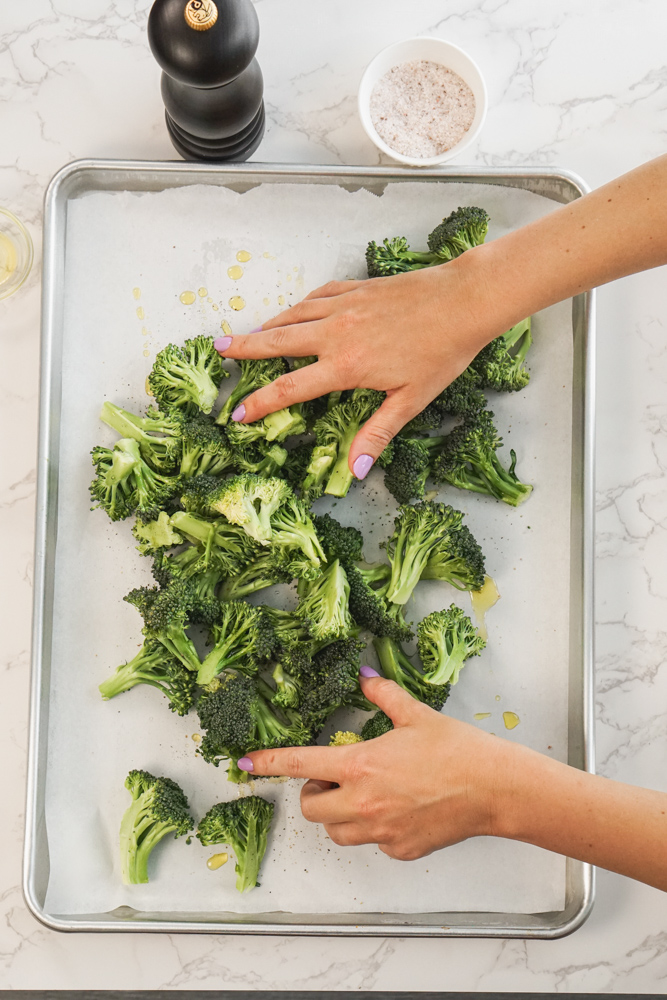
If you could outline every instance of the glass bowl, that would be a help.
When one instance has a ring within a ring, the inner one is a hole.
[[[33,261],[33,245],[30,235],[22,223],[8,210],[0,207],[0,299],[6,298],[18,290],[25,281],[31,269]]]

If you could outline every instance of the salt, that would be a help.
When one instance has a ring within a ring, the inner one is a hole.
[[[377,82],[371,94],[370,105],[371,120],[379,136],[396,152],[414,159],[424,159],[442,154],[457,144],[472,125],[475,113],[475,98],[468,84],[457,74],[441,64],[428,60],[419,60],[395,66]]]

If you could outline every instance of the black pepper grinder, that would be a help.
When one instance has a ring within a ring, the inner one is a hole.
[[[249,0],[155,0],[148,19],[148,39],[152,51],[162,70],[161,91],[166,110],[166,123],[172,143],[181,156],[190,160],[223,161],[241,161],[247,159],[261,143],[265,125],[262,72],[254,56],[260,39],[257,13]]]

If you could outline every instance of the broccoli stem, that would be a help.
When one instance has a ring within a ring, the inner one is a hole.
[[[396,544],[391,569],[391,576],[387,590],[386,597],[393,604],[403,605],[409,600],[418,582],[427,563],[430,550],[433,546],[434,540],[432,536],[418,531],[407,531],[402,525]]]
[[[384,675],[395,682],[414,697],[413,693],[407,684],[405,679],[406,675],[419,683],[423,682],[422,676],[400,646],[389,637],[381,637],[373,639],[373,645],[377,653]]]
[[[301,425],[303,421],[300,417],[296,417],[289,408],[284,408],[268,415],[264,419],[264,425],[266,429],[266,433],[265,437],[267,442],[282,440],[291,433],[295,433],[294,428]]]
[[[188,670],[195,672],[199,671],[201,663],[194,644],[180,627],[174,626],[166,629],[155,636],[165,647],[171,654],[179,659]]]
[[[323,493],[341,498],[346,496],[354,478],[348,464],[350,448],[359,428],[358,422],[354,421],[349,425],[344,434],[339,445],[337,459]]]
[[[143,645],[133,659],[124,664],[120,665],[108,679],[99,685],[99,690],[104,700],[108,700],[142,683],[150,685],[157,688],[167,695],[168,691],[156,676],[155,671],[161,667],[165,658],[160,649],[147,651]]]

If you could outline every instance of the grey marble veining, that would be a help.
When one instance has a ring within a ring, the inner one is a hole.
[[[145,43],[146,0],[34,0],[29,4],[0,3],[0,201],[27,222],[36,244],[37,263],[27,284],[17,296],[0,303],[1,379],[0,546],[1,557],[0,738],[4,831],[0,856],[0,989],[396,989],[662,993],[667,975],[667,896],[628,880],[601,872],[595,912],[583,929],[567,939],[551,942],[251,939],[201,936],[63,936],[42,928],[27,912],[20,890],[30,626],[38,364],[40,227],[43,192],[50,177],[63,163],[82,156],[175,159],[165,131],[156,68]],[[414,34],[435,34],[462,45],[477,59],[488,82],[490,106],[485,130],[464,161],[481,165],[550,164],[578,171],[593,187],[665,150],[667,131],[667,72],[664,49],[667,14],[663,0],[447,0],[382,0],[255,0],[263,31],[258,55],[266,78],[267,134],[256,160],[360,164],[382,162],[356,119],[356,89],[363,67],[381,47]],[[607,777],[667,789],[667,300],[664,270],[618,281],[599,295],[597,693],[599,766]]]

